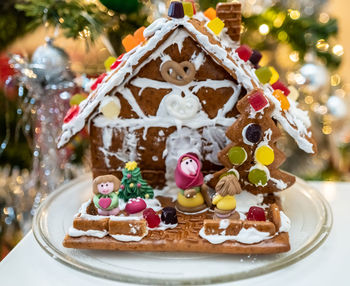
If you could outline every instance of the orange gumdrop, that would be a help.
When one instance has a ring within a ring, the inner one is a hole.
[[[143,35],[143,33],[145,29],[144,25],[143,27],[141,27],[134,32],[134,37],[138,43],[140,43],[144,41],[145,39]]]
[[[282,110],[288,110],[290,106],[290,104],[287,98],[281,90],[275,90],[273,93],[273,94],[278,101],[280,102]]]
[[[216,10],[213,8],[211,7],[207,9],[204,13],[205,16],[211,20],[215,19],[216,17]]]
[[[126,36],[122,41],[122,43],[126,51],[127,52],[128,52],[138,45],[139,44],[138,42],[134,37],[134,36],[129,34],[129,35]]]

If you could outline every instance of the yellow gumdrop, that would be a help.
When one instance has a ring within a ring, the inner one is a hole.
[[[278,73],[275,69],[275,68],[270,66],[269,69],[270,70],[272,75],[270,79],[269,84],[271,85],[277,82],[279,78],[279,74]]]
[[[115,99],[111,99],[102,104],[100,108],[100,111],[106,118],[111,119],[117,118],[119,116],[121,109],[121,108],[119,100]]]
[[[290,106],[290,104],[288,100],[287,96],[285,96],[283,92],[280,90],[275,90],[273,93],[273,94],[278,101],[280,102],[282,110],[288,110]]]
[[[258,147],[255,152],[255,160],[259,163],[266,166],[271,164],[274,160],[274,152],[272,148],[267,145],[263,145],[263,146]]]
[[[217,208],[221,210],[226,211],[234,210],[236,207],[236,201],[234,196],[232,196],[228,195],[222,198],[216,205]]]
[[[209,22],[208,22],[207,26],[215,35],[219,35],[223,29],[224,27],[224,22],[220,19],[217,17]]]
[[[104,64],[106,71],[110,71],[111,70],[110,68],[113,63],[117,60],[115,57],[109,56],[104,62]]]

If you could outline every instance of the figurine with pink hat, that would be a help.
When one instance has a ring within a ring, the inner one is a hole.
[[[201,163],[197,155],[193,153],[186,153],[181,156],[178,160],[177,165],[175,171],[175,182],[177,186],[180,190],[177,196],[176,208],[180,211],[185,212],[189,212],[191,213],[200,211],[210,206],[210,197],[208,193],[208,187],[204,183],[203,175],[201,172]]]

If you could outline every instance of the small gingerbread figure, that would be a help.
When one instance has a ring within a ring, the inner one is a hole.
[[[215,218],[220,219],[228,218],[233,219],[239,219],[239,214],[235,211],[236,207],[236,200],[234,195],[241,193],[241,187],[237,178],[234,174],[230,174],[221,178],[215,187],[216,195],[214,196],[212,201],[213,205],[216,205],[215,212]]]
[[[116,215],[120,212],[119,205],[118,195],[116,191],[120,188],[120,180],[113,175],[105,175],[103,176],[99,176],[94,179],[93,184],[93,191],[94,195],[93,200],[94,204],[97,209],[99,215],[109,216],[110,215]]]
[[[176,185],[180,188],[180,192],[178,193],[176,206],[179,211],[186,212],[197,212],[206,208],[207,206],[206,199],[207,195],[202,193],[207,191],[208,189],[204,183],[203,185],[203,175],[200,170],[201,166],[200,161],[195,153],[186,153],[179,158],[175,172],[175,179]]]

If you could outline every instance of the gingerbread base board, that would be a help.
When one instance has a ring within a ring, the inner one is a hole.
[[[160,252],[187,252],[210,253],[247,254],[268,254],[285,252],[290,250],[289,237],[288,233],[277,233],[272,238],[253,244],[246,244],[235,241],[228,241],[218,244],[213,244],[201,237],[199,233],[203,225],[204,220],[213,218],[214,213],[208,210],[201,213],[188,215],[177,211],[178,223],[177,228],[162,230],[156,230],[149,229],[147,235],[140,241],[134,241],[124,242],[116,240],[108,235],[102,238],[88,236],[72,237],[67,234],[63,242],[63,246],[69,248],[106,250]],[[158,197],[163,207],[170,206],[174,204],[169,198]],[[278,197],[273,196],[265,199],[265,203],[279,203]]]

